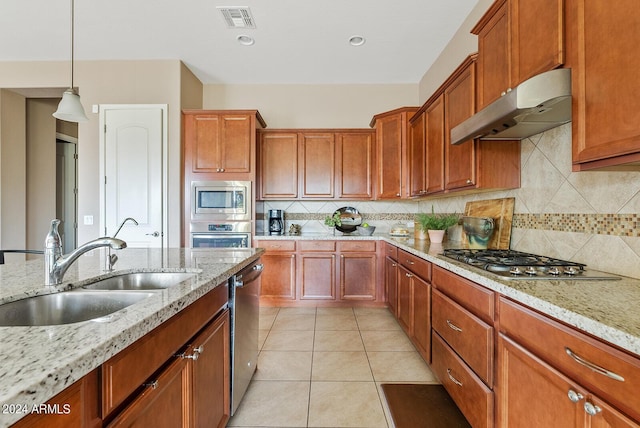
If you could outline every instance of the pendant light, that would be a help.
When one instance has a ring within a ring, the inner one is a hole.
[[[74,0],[71,0],[71,85],[64,93],[56,111],[52,115],[58,119],[71,122],[86,122],[88,119],[81,103],[80,98],[73,85],[74,69]]]

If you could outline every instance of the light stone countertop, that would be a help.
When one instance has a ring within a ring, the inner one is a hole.
[[[131,272],[154,271],[195,272],[195,277],[170,288],[154,292],[153,296],[117,312],[117,316],[109,322],[88,321],[64,325],[29,327],[0,327],[0,427],[6,427],[26,415],[13,412],[8,405],[31,406],[45,402],[208,292],[260,257],[263,251],[258,249],[223,250],[155,249],[124,249],[116,252],[119,258],[112,273],[104,272],[106,250],[100,248],[83,256],[73,264],[65,276],[63,285],[56,287],[44,287],[44,267],[42,258],[25,262],[10,262],[0,266],[0,304],[30,296],[61,291],[83,285],[91,279]]]
[[[640,356],[640,280],[626,277],[616,280],[509,280],[488,272],[442,256],[443,245],[430,246],[428,241],[417,241],[412,238],[397,238],[386,235],[361,236],[336,234],[289,236],[256,236],[254,246],[259,247],[260,240],[284,239],[303,240],[311,239],[334,240],[377,240],[389,242],[408,252],[475,282],[523,304],[564,322],[614,345]]]

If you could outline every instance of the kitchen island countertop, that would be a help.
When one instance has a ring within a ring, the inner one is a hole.
[[[516,301],[566,323],[640,357],[640,287],[640,280],[622,276],[620,280],[514,280],[504,279],[487,271],[450,259],[441,255],[443,248],[456,248],[460,243],[446,243],[442,245],[430,245],[429,241],[416,240],[412,237],[400,238],[384,234],[375,234],[371,236],[332,234],[305,234],[298,236],[274,236],[264,235],[255,237],[255,246],[260,247],[260,240],[284,239],[301,240],[315,239],[328,240],[376,240],[389,242],[406,251],[499,293]]]
[[[177,285],[155,292],[153,296],[117,312],[117,316],[107,322],[88,321],[63,325],[28,327],[0,327],[0,412],[0,427],[7,427],[25,415],[11,410],[23,406],[29,409],[46,401],[152,330],[260,257],[262,249],[212,250],[177,249],[125,249],[117,252],[119,259],[113,272],[105,272],[106,249],[95,250],[82,257],[71,266],[60,286],[47,288],[44,284],[44,266],[42,258],[24,262],[11,262],[0,266],[0,303],[65,290],[83,285],[95,278],[133,272],[155,271],[194,272],[196,276]]]

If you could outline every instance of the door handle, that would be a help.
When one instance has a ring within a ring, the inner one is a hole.
[[[155,237],[159,237],[160,235],[161,234],[157,231],[152,232],[154,233],[147,233],[144,235]]]

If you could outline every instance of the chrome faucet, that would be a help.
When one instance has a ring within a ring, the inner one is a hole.
[[[102,237],[88,242],[80,246],[73,251],[65,255],[62,254],[62,247],[61,238],[58,231],[58,227],[60,223],[59,219],[51,220],[51,228],[45,240],[44,258],[45,264],[45,285],[51,286],[61,284],[65,273],[71,265],[83,254],[91,250],[105,246],[116,249],[123,249],[127,246],[126,242],[119,239],[107,237]]]
[[[109,247],[107,258],[107,264],[106,271],[113,271],[113,268],[118,259],[117,255],[111,253],[111,247]],[[132,217],[126,217],[121,223],[112,238],[116,238],[118,234],[127,221],[132,221],[136,226],[140,224]]]

